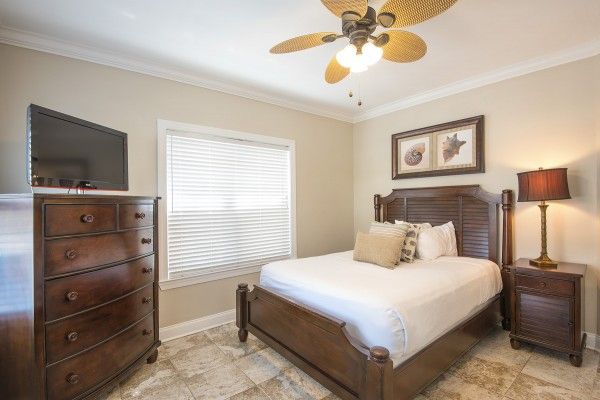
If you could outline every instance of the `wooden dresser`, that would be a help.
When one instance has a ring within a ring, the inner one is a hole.
[[[158,320],[157,198],[113,196],[35,195],[0,197],[0,313],[0,399],[44,399],[55,400],[94,398],[110,389],[143,363],[156,361],[158,340]]]
[[[585,348],[586,334],[582,333],[584,321],[584,289],[583,280],[587,265],[561,262],[556,269],[545,269],[529,265],[529,260],[522,258],[509,267],[511,271],[512,291],[512,299],[511,344],[513,348],[518,349],[522,341],[545,347],[569,354],[571,363],[575,366],[581,366],[583,350]]]

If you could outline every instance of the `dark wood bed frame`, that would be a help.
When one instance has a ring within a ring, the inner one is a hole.
[[[246,341],[249,331],[341,398],[346,399],[377,400],[410,399],[432,382],[501,321],[505,329],[509,328],[509,307],[502,292],[491,299],[482,310],[397,366],[393,366],[387,348],[376,346],[367,349],[346,331],[345,322],[293,301],[257,285],[250,292],[247,284],[240,283],[237,290],[237,323],[240,341]],[[459,255],[488,259],[498,263],[499,207],[503,208],[502,229],[502,277],[506,294],[510,275],[505,266],[512,264],[512,218],[513,192],[505,189],[501,195],[489,194],[477,185],[408,189],[396,189],[386,197],[374,196],[375,220],[392,222],[396,219],[413,222],[428,222],[436,226],[452,220],[455,227]]]

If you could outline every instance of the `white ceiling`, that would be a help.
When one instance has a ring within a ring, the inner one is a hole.
[[[210,87],[349,120],[388,109],[394,105],[434,93],[457,83],[464,88],[515,73],[544,66],[544,56],[555,63],[600,53],[600,0],[461,0],[448,11],[428,21],[408,29],[424,38],[428,45],[428,54],[420,61],[410,64],[396,64],[384,60],[368,70],[336,85],[327,85],[323,78],[324,69],[331,57],[346,44],[343,40],[301,52],[274,56],[268,51],[274,44],[294,36],[313,32],[341,30],[339,19],[326,10],[318,0],[160,0],[1,0],[0,7],[0,41],[48,50],[117,65],[145,70]],[[361,109],[347,94],[351,88],[364,101]],[[384,1],[378,0],[369,2],[377,9]]]

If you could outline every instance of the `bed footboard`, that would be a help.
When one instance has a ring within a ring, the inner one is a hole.
[[[250,291],[246,283],[238,284],[236,323],[239,329],[238,338],[245,342],[249,331],[270,346],[337,395],[344,399],[379,400],[392,400],[394,383],[393,369],[388,350],[382,347],[375,347],[368,349],[359,344],[347,333],[344,322],[287,299],[259,286]]]

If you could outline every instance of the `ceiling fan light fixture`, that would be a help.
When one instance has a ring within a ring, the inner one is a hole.
[[[346,68],[351,68],[354,62],[354,60],[357,56],[357,48],[353,44],[349,44],[341,50],[336,54],[336,59],[338,63],[342,66]]]
[[[370,42],[368,42],[363,45],[362,50],[362,54],[366,64],[369,66],[376,64],[382,57],[383,53],[383,49],[377,46]]]
[[[366,58],[364,54],[356,54],[355,58],[354,59],[350,68],[352,73],[358,73],[362,72],[367,71],[368,67],[367,59]]]

